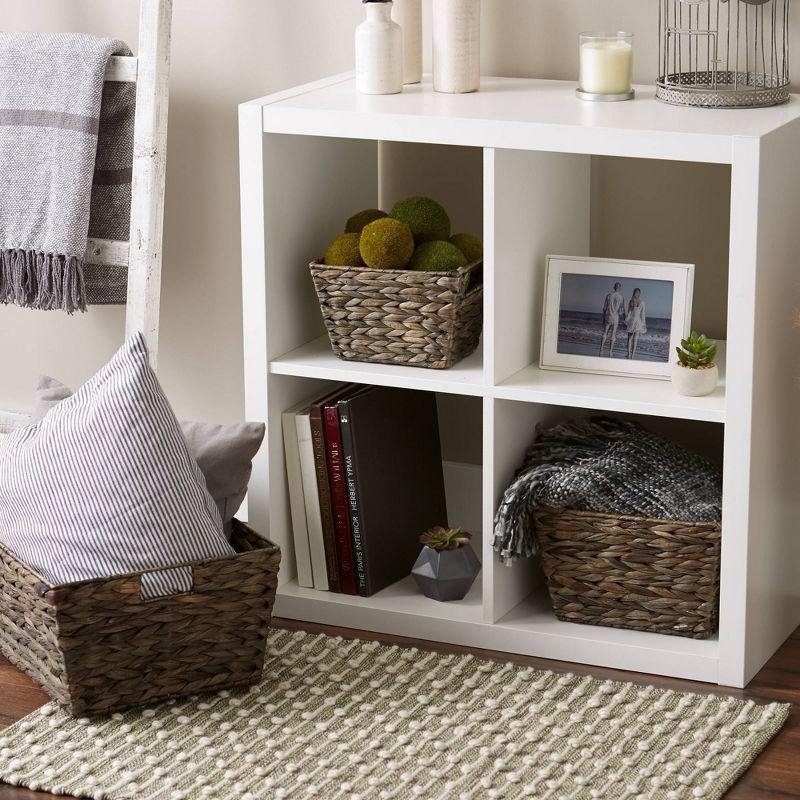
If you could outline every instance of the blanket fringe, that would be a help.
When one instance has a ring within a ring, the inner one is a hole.
[[[69,314],[79,311],[86,312],[86,292],[83,265],[78,257],[11,248],[0,250],[0,304],[12,304],[38,310],[61,310]]]

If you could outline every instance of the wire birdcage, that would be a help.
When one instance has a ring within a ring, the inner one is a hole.
[[[656,97],[668,103],[709,108],[748,108],[781,104],[789,99],[789,0],[659,0],[659,74]]]

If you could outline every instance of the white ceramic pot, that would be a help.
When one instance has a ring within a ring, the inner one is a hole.
[[[677,393],[683,396],[696,397],[708,395],[716,388],[719,376],[719,371],[716,364],[704,369],[693,369],[685,367],[678,362],[672,365],[672,383]]]
[[[481,5],[480,0],[433,0],[433,61],[434,89],[439,92],[450,93],[467,93],[480,90],[480,19]]]
[[[393,19],[401,26],[403,38],[403,84],[412,84],[419,83],[422,77],[423,58],[422,53],[422,13],[421,0],[394,0]]]
[[[403,40],[401,28],[391,17],[393,3],[388,0],[368,0],[365,4],[367,19],[356,29],[356,84],[359,92],[372,95],[396,94],[402,91],[403,83]]]

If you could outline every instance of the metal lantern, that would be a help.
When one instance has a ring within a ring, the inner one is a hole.
[[[659,74],[656,97],[668,103],[709,108],[740,108],[776,105],[789,100],[789,0],[659,0]]]

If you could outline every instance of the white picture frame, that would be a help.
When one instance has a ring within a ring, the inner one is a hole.
[[[575,256],[547,255],[540,355],[540,365],[542,369],[668,380],[675,350],[681,340],[690,334],[694,276],[694,265]],[[648,329],[646,313],[648,294],[657,300],[657,313]],[[620,302],[611,293],[619,293],[623,299],[622,316],[616,315],[609,308],[616,309]],[[606,325],[606,320],[615,316],[620,320],[618,326]],[[631,301],[635,287],[641,290],[632,306]],[[639,327],[638,335],[628,336],[628,323],[632,332]],[[668,291],[667,282],[672,284],[671,305]],[[615,331],[608,356],[605,350]],[[629,344],[633,348],[634,358],[628,356]],[[603,355],[599,355],[600,345],[604,344]],[[614,289],[616,283],[622,284],[619,290]],[[669,328],[667,345],[665,328]]]

